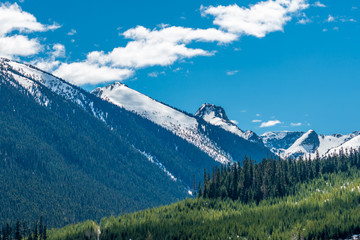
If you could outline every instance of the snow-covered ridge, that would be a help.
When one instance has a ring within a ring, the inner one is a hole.
[[[86,95],[84,90],[50,74],[29,65],[23,64],[10,60],[4,58],[0,58],[0,74],[4,77],[2,78],[11,84],[16,87],[20,86],[29,92],[29,94],[34,97],[35,101],[44,106],[51,107],[51,102],[46,95],[46,93],[43,89],[45,88],[70,101],[78,105],[87,111],[91,111],[95,116],[105,122],[105,114],[101,111],[97,109],[94,109],[93,103]]]
[[[231,156],[222,150],[206,136],[199,132],[197,119],[186,114],[171,107],[161,103],[147,96],[127,87],[127,86],[121,83],[115,83],[104,87],[95,89],[92,93],[101,98],[127,110],[135,113],[161,126],[194,145],[206,153],[217,161],[224,163],[230,162],[232,161]]]
[[[196,117],[200,118],[209,123],[215,126],[218,126],[227,131],[237,135],[242,138],[243,138],[252,142],[257,142],[261,141],[257,135],[253,132],[249,130],[245,132],[240,129],[236,124],[236,121],[232,120],[229,120],[229,119],[226,114],[224,109],[222,107],[214,105],[214,104],[205,103],[199,108],[195,114]]]
[[[102,107],[98,104],[100,100],[96,96],[125,109],[133,112],[161,126],[194,145],[217,161],[227,163],[232,161],[232,157],[219,146],[207,135],[206,128],[207,124],[211,124],[251,142],[264,145],[274,153],[284,158],[295,157],[325,157],[337,153],[360,149],[359,139],[360,131],[345,135],[338,134],[328,135],[319,135],[313,130],[306,132],[268,132],[259,137],[256,133],[249,131],[244,132],[237,126],[236,122],[229,120],[223,108],[210,104],[203,104],[195,115],[188,114],[160,102],[129,88],[125,84],[115,83],[103,88],[99,88],[90,93],[59,78],[29,65],[23,64],[0,57],[0,82],[6,82],[32,96],[36,102],[43,106],[51,108],[52,104],[49,92],[50,91],[78,105],[85,110],[106,123],[108,113],[104,112]]]
[[[324,135],[318,135],[314,130],[310,130],[307,132],[270,132],[266,133],[261,136],[265,145],[275,153],[284,158],[294,158],[301,157],[313,159],[317,157],[323,158],[335,154],[350,152],[351,149],[358,151],[360,146],[359,139],[360,132],[355,132],[345,135],[340,134]]]

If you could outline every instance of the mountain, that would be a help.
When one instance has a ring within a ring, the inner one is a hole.
[[[274,153],[284,158],[293,158],[302,157],[314,159],[318,156],[323,158],[333,154],[347,151],[354,150],[358,150],[360,146],[358,140],[359,132],[355,132],[345,135],[340,134],[324,135],[318,135],[314,130],[310,130],[307,132],[270,132],[264,133],[261,137],[265,145]]]
[[[360,151],[360,139],[359,132],[353,133],[355,136],[356,134],[358,135],[345,142],[339,146],[331,149],[327,152],[327,155],[331,155],[343,153],[347,155],[352,151]]]
[[[86,91],[52,75],[31,66],[6,59],[0,59],[0,156],[1,169],[0,176],[4,191],[0,191],[2,206],[0,210],[0,222],[14,221],[18,218],[29,220],[37,219],[42,215],[47,218],[49,226],[58,226],[90,218],[99,219],[106,215],[128,212],[173,202],[191,195],[193,181],[199,182],[202,177],[204,168],[210,169],[219,163],[193,145],[160,126],[136,114],[105,101]]]
[[[209,104],[205,104],[199,109],[195,115],[183,112],[165,104],[155,100],[141,93],[136,91],[121,83],[115,83],[105,87],[95,89],[92,93],[100,98],[141,116],[166,129],[195,146],[212,158],[221,163],[228,163],[234,161],[242,162],[245,156],[247,156],[259,161],[268,155],[272,154],[263,144],[256,134],[251,132],[244,132],[228,119],[223,109]]]
[[[195,114],[196,117],[201,118],[205,121],[215,126],[218,126],[227,131],[239,136],[240,137],[255,143],[261,144],[262,142],[261,138],[253,132],[248,130],[249,131],[242,131],[237,125],[235,121],[233,121],[229,120],[226,114],[224,109],[222,107],[211,104],[206,103],[201,106]]]

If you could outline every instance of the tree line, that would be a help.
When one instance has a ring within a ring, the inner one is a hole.
[[[346,154],[343,153],[323,159],[317,157],[313,160],[301,158],[284,160],[273,158],[263,159],[263,161],[258,163],[246,157],[242,164],[236,163],[221,167],[215,166],[211,173],[204,169],[203,184],[199,184],[197,194],[198,197],[213,199],[218,198],[224,199],[229,198],[233,200],[239,200],[245,203],[254,202],[258,203],[262,200],[277,197],[281,197],[296,193],[296,185],[321,177],[323,174],[343,172],[347,172],[353,167],[360,169],[360,154],[355,151],[351,151]]]
[[[15,224],[16,225],[11,225],[8,223],[2,226],[0,230],[0,239],[3,240],[47,240],[47,226],[43,223],[43,219],[41,216],[40,219],[33,224],[29,224],[25,221],[21,222],[18,219]]]

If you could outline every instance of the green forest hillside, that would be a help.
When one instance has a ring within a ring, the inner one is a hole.
[[[271,196],[264,197],[259,202],[255,199],[245,201],[239,197],[233,201],[228,195],[212,197],[200,195],[195,199],[189,199],[167,206],[141,211],[136,213],[102,219],[100,224],[90,221],[76,225],[70,225],[64,228],[49,231],[49,239],[107,239],[336,239],[349,237],[360,232],[360,187],[359,154],[354,153],[349,157],[341,156],[319,161],[319,165],[314,162],[300,160],[288,164],[294,164],[295,168],[315,164],[311,169],[318,169],[317,175],[308,174],[302,179],[289,184],[285,188],[292,189],[285,193],[274,192]],[[220,176],[230,180],[234,167],[230,166],[221,172]],[[287,165],[282,160],[278,160],[272,166]],[[205,176],[205,188],[213,179]],[[220,188],[227,188],[223,184],[228,184],[229,180],[220,182]],[[237,170],[241,172],[244,167],[237,166]],[[254,164],[254,169],[264,165]],[[305,167],[303,173],[308,173],[309,169]],[[328,169],[329,164],[337,164]],[[273,169],[275,173],[280,170]]]

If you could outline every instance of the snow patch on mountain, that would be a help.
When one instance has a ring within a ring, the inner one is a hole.
[[[115,83],[105,87],[95,89],[92,93],[101,98],[127,110],[135,113],[159,125],[172,132],[176,135],[191,143],[209,155],[209,156],[222,163],[227,163],[232,161],[231,156],[222,150],[206,136],[199,132],[197,119],[191,116],[159,102],[147,96],[127,87],[127,86],[121,83]]]
[[[165,174],[171,178],[171,180],[175,181],[176,183],[177,179],[177,178],[166,169],[166,167],[153,156],[143,151],[138,150],[141,154],[147,158],[148,160],[149,161],[159,167]]]

